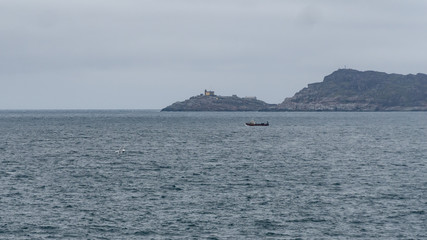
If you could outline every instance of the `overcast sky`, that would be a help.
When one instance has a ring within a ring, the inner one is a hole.
[[[323,77],[340,68],[347,68],[405,74],[422,72],[427,74],[427,1],[421,0],[205,0],[0,0],[0,109],[158,109],[201,93],[206,89],[213,90],[219,95],[255,96],[269,103],[279,103],[310,83],[323,81]]]

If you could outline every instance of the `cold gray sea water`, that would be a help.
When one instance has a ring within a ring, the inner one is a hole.
[[[427,112],[373,112],[369,113],[331,112],[293,113],[211,112],[105,111],[0,111],[0,239],[427,239]],[[245,127],[244,123],[253,119],[259,121],[269,121],[270,127]],[[126,151],[117,153],[123,147]]]

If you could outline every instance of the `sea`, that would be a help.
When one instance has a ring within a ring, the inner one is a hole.
[[[0,116],[0,239],[427,239],[427,112],[162,112],[155,110],[66,110],[10,111],[2,110]],[[252,120],[271,123],[269,127],[247,127],[244,123]]]

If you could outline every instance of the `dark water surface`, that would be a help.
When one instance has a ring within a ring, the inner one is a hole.
[[[0,239],[260,239],[427,239],[427,112],[369,113],[168,113],[152,111],[0,111]],[[271,127],[245,127],[243,123],[252,119],[270,122]],[[127,150],[121,154],[115,153],[122,145]]]

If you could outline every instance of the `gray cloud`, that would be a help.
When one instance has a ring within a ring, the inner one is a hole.
[[[207,87],[223,95],[252,95],[271,103],[278,103],[312,82],[321,81],[324,76],[345,65],[354,69],[406,73],[426,72],[427,33],[424,29],[427,23],[427,2],[420,0],[398,1],[336,1],[286,1],[272,0],[260,1],[226,0],[212,1],[188,0],[179,1],[165,0],[81,1],[26,0],[22,1],[3,0],[0,5],[0,81],[3,87],[0,93],[0,109],[17,108],[161,108],[171,103],[198,94]]]

